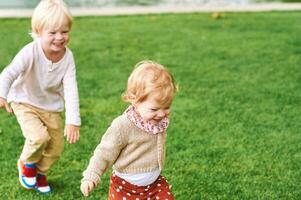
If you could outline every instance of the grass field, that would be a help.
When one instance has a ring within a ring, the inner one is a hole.
[[[217,20],[212,19],[210,14],[173,14],[134,16],[92,17],[75,18],[70,47],[75,55],[80,96],[82,121],[81,140],[73,145],[66,144],[62,157],[49,173],[49,180],[54,192],[49,196],[42,196],[33,191],[26,191],[18,184],[16,163],[24,142],[23,138],[15,118],[0,110],[0,180],[0,199],[62,199],[66,200],[83,199],[79,189],[81,174],[87,165],[89,159],[104,132],[114,118],[124,111],[127,105],[121,101],[120,96],[125,87],[127,78],[136,62],[146,59],[152,59],[168,67],[174,75],[180,90],[174,101],[172,118],[167,145],[167,159],[163,173],[173,185],[172,189],[177,200],[222,199],[226,200],[273,199],[301,199],[301,133],[301,71],[301,38],[301,12],[269,12],[265,13],[227,13],[223,19]],[[31,40],[28,34],[30,27],[30,19],[0,19],[0,69],[4,68],[18,51]],[[92,192],[88,199],[107,199],[109,173],[105,174],[102,185]]]

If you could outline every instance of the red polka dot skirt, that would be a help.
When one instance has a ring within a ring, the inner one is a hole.
[[[117,176],[113,173],[110,178],[110,182],[109,195],[108,199],[111,200],[174,200],[174,197],[170,190],[170,187],[165,177],[161,176],[159,176],[157,180],[153,183],[147,186],[137,186],[132,184]]]

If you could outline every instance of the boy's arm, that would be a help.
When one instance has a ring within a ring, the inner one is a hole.
[[[79,97],[77,84],[76,77],[76,70],[73,58],[71,58],[70,63],[66,71],[65,75],[63,79],[64,96],[65,104],[65,118],[66,116],[65,123],[67,125],[80,126],[81,124],[79,108]]]
[[[80,139],[80,128],[81,122],[79,108],[79,97],[76,78],[76,70],[75,65],[72,54],[71,54],[69,66],[67,68],[66,73],[63,80],[64,96],[66,112],[65,115],[66,119],[65,120],[65,126],[64,135],[66,136],[67,140],[70,144],[74,143]]]
[[[28,47],[29,46],[26,46],[17,54],[9,65],[4,69],[0,75],[0,95],[3,99],[7,99],[8,94],[11,86],[13,83],[18,77],[21,74],[29,67],[32,61],[32,53]]]
[[[67,141],[71,144],[77,142],[80,138],[80,127],[78,126],[72,125],[68,125],[68,124],[65,126],[64,135],[67,139]]]
[[[0,108],[5,108],[8,113],[12,113],[13,112],[11,108],[7,102],[6,99],[5,99],[1,97],[0,98]]]

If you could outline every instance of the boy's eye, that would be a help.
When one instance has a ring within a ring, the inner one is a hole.
[[[153,108],[152,107],[151,111],[157,111],[159,109]]]
[[[49,34],[54,35],[56,33],[54,32],[49,32]]]

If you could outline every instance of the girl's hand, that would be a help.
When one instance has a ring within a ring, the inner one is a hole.
[[[91,191],[92,191],[95,186],[94,182],[90,181],[83,181],[81,184],[80,189],[82,193],[85,197],[87,197]]]
[[[64,136],[68,137],[67,138],[67,140],[70,144],[74,143],[80,139],[80,127],[75,125],[66,125],[65,128],[64,132]]]
[[[5,110],[9,113],[13,113],[13,111],[9,105],[8,104],[6,100],[7,99],[5,99],[1,97],[0,98],[0,108],[5,108]]]

